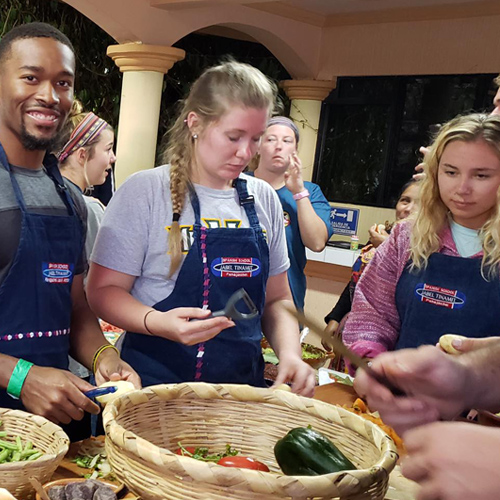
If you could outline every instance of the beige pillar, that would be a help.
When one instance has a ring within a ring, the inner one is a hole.
[[[291,100],[290,117],[293,119],[299,128],[300,133],[299,154],[303,167],[303,176],[304,180],[311,181],[313,172],[321,107],[322,102],[336,86],[336,79],[331,81],[309,80],[287,80],[280,83]]]
[[[171,47],[145,45],[137,43],[108,46],[107,54],[112,58],[123,74],[123,78],[118,130],[115,173],[117,186],[134,172],[155,167],[155,155],[156,151],[159,117],[164,74],[178,61],[184,59],[185,51]]]

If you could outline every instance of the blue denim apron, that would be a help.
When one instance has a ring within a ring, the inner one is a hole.
[[[0,353],[27,360],[37,365],[65,369],[68,365],[69,339],[72,303],[71,298],[71,288],[75,266],[82,252],[84,240],[83,228],[72,199],[59,172],[55,158],[47,156],[45,167],[49,176],[54,182],[57,190],[68,210],[68,216],[59,216],[35,214],[28,211],[18,183],[10,167],[3,147],[0,144],[0,163],[10,174],[10,178],[17,202],[21,211],[22,219],[18,249],[10,269],[0,287]],[[18,408],[22,409],[22,403],[8,396],[5,390],[0,389],[0,407]]]
[[[222,309],[231,295],[243,286],[259,310],[259,316],[251,320],[236,322],[236,326],[224,330],[211,340],[190,347],[167,339],[130,332],[126,333],[122,348],[122,359],[131,364],[141,377],[144,386],[162,383],[175,383],[189,381],[201,381],[213,383],[236,383],[265,386],[263,374],[264,364],[261,352],[261,317],[265,302],[265,289],[269,271],[269,249],[256,212],[253,197],[248,195],[245,179],[237,179],[235,183],[241,205],[245,208],[250,228],[221,228],[209,229],[201,226],[199,201],[195,192],[191,191],[191,201],[195,216],[193,243],[182,265],[173,291],[167,298],[154,305],[155,310],[166,311],[180,307],[207,307],[213,311]]]
[[[499,279],[495,278],[488,282],[481,275],[481,258],[464,258],[435,253],[430,256],[426,269],[411,273],[406,267],[396,287],[396,303],[401,322],[400,334],[395,349],[412,348],[425,344],[435,345],[441,335],[449,333],[475,338],[500,335],[500,286]]]

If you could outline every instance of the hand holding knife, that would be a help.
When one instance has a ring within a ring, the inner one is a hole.
[[[372,369],[368,361],[355,353],[344,344],[340,338],[333,337],[326,335],[321,325],[307,317],[302,313],[291,306],[284,305],[284,308],[302,324],[319,335],[326,344],[331,345],[335,353],[342,355],[350,361],[352,365],[363,370],[372,378],[382,385],[389,389],[394,396],[406,396],[406,393],[396,386],[383,375],[378,373]]]

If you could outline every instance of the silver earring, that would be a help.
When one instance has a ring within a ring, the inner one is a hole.
[[[192,139],[195,140],[198,138],[198,133],[197,135],[196,133],[192,135]]]

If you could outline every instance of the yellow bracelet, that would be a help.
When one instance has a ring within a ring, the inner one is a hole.
[[[114,349],[120,356],[120,353],[118,349],[114,346],[110,344],[106,344],[106,345],[101,346],[96,352],[93,357],[92,366],[92,372],[94,373],[96,372],[97,364],[98,359],[102,352],[109,348]]]

